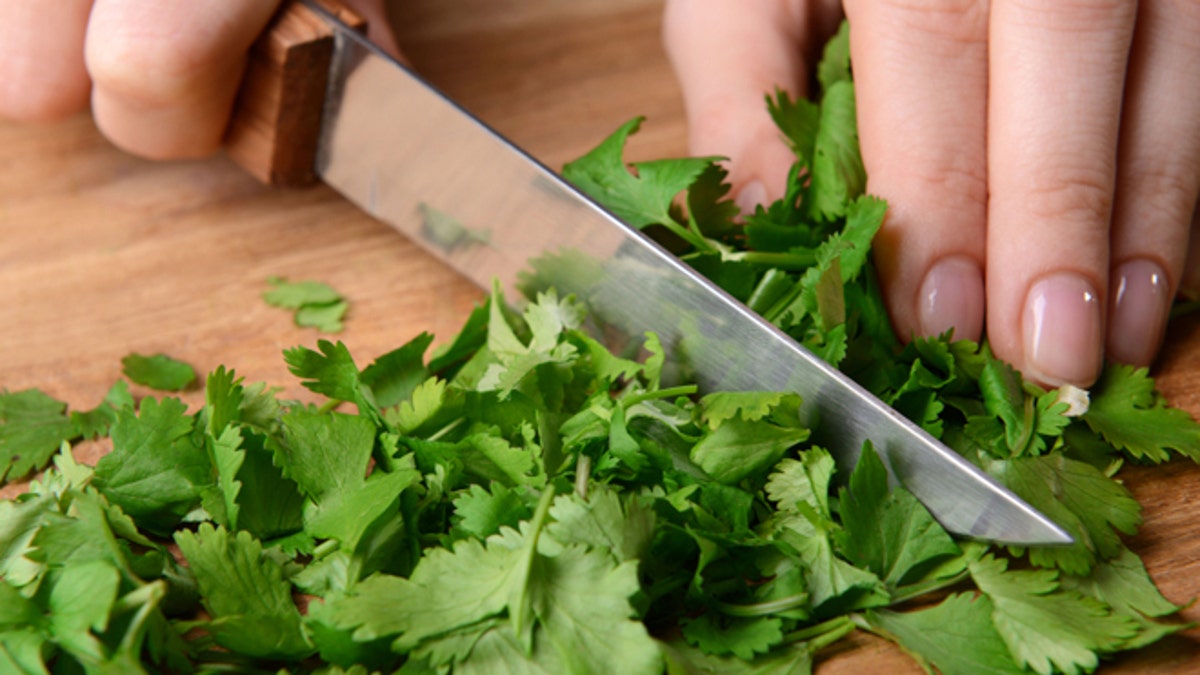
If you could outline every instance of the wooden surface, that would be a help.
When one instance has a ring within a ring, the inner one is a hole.
[[[86,114],[39,127],[0,123],[0,389],[37,387],[79,409],[94,406],[120,374],[120,358],[131,352],[171,354],[206,372],[223,363],[249,380],[284,385],[288,395],[305,395],[283,365],[281,350],[298,344],[313,345],[320,335],[294,327],[287,312],[266,306],[260,298],[269,276],[326,280],[350,299],[351,307],[341,338],[363,364],[425,330],[446,337],[456,331],[481,292],[383,225],[364,215],[325,187],[297,190],[265,189],[224,157],[189,162],[151,163],[120,154],[99,135]],[[660,0],[423,0],[400,3],[400,42],[414,66],[453,97],[550,166],[559,168],[636,114],[649,118],[630,148],[633,160],[678,156],[685,152],[685,130],[678,90],[660,45]],[[1180,462],[1162,468],[1128,470],[1128,484],[1145,506],[1145,526],[1131,541],[1170,600],[1186,603],[1200,591],[1200,468]],[[1200,414],[1200,322],[1174,326],[1159,373],[1161,386],[1175,403]],[[819,661],[819,673],[919,673],[909,659],[881,641],[866,636]],[[1194,672],[1200,670],[1200,632],[1194,631],[1103,669],[1114,672]],[[1184,616],[1200,622],[1200,610],[1192,608]],[[202,394],[191,390],[183,398],[196,403]]]

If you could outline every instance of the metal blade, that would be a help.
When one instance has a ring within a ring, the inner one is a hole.
[[[822,433],[820,440],[838,459],[841,471],[852,467],[865,440],[870,439],[893,474],[949,531],[1014,544],[1063,544],[1072,541],[1060,528],[959,456],[749,310],[633,228],[628,227],[351,30],[338,29],[317,169],[323,180],[371,214],[400,230],[486,289],[497,278],[509,292],[551,285],[585,300],[608,334],[621,340],[653,330],[680,360],[674,365],[706,390],[798,391],[804,401],[803,413]]]

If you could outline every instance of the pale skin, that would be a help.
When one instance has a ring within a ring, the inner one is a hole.
[[[1019,0],[667,0],[663,35],[685,97],[692,153],[728,157],[735,196],[744,209],[779,196],[793,158],[766,113],[763,96],[778,86],[803,96],[822,44],[845,15],[850,23],[861,144],[871,192],[889,200],[889,216],[874,245],[893,326],[903,339],[953,330],[958,337],[988,338],[994,351],[1040,383],[1087,385],[1096,380],[1103,358],[1149,366],[1160,348],[1170,300],[1181,290],[1200,291],[1200,254],[1188,250],[1200,223],[1200,2],[1190,0],[1090,0],[1082,2]],[[248,48],[278,6],[278,0],[62,0],[48,3],[0,0],[0,117],[29,121],[49,121],[90,107],[98,126],[115,145],[133,154],[160,159],[203,156],[218,150]],[[384,0],[354,0],[372,26],[371,39],[398,54],[384,17]]]

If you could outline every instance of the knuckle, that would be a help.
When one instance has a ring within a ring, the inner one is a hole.
[[[1041,0],[1012,0],[1017,10],[1034,25],[1073,31],[1079,30],[1088,31],[1096,30],[1107,31],[1131,27],[1136,17],[1138,3],[1131,0],[1056,0],[1052,3]]]
[[[162,106],[185,100],[197,90],[196,83],[221,64],[222,58],[202,35],[181,31],[163,32],[151,30],[107,36],[96,40],[89,39],[87,54],[87,67],[96,87],[101,88],[113,95],[154,106]]]
[[[1154,161],[1139,162],[1125,168],[1122,190],[1136,199],[1135,207],[1151,220],[1158,222],[1169,222],[1190,216],[1200,193],[1200,161],[1185,161],[1184,157],[1172,162]]]
[[[1026,198],[1030,215],[1051,222],[1067,222],[1089,224],[1104,224],[1106,228],[1112,214],[1114,183],[1109,172],[1101,169],[1092,170],[1056,171],[1036,172],[1027,186]]]
[[[886,4],[895,17],[895,24],[904,28],[906,33],[918,40],[923,40],[932,35],[943,41],[951,43],[976,43],[985,38],[988,18],[988,3],[975,0],[887,0]]]

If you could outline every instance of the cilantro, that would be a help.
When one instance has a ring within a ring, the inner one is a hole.
[[[1196,459],[1200,426],[1166,405],[1144,371],[1110,366],[1087,403],[1077,392],[1041,391],[981,345],[941,336],[900,345],[892,333],[868,248],[887,211],[883,201],[862,194],[847,30],[843,25],[816,72],[824,93],[816,101],[794,101],[779,92],[767,105],[797,156],[784,197],[739,221],[721,168],[708,158],[626,164],[620,155],[636,119],[565,170],[569,178],[623,217],[669,244],[687,262],[1049,515],[1077,539],[1072,547],[1027,549],[954,539],[888,472],[869,444],[845,474],[826,450],[813,445],[798,395],[785,392],[699,392],[682,378],[656,334],[618,355],[591,333],[573,286],[533,294],[520,312],[509,307],[497,286],[442,348],[426,333],[359,368],[347,344],[324,341],[283,354],[290,372],[323,403],[280,400],[277,388],[245,383],[224,366],[209,373],[197,410],[174,398],[135,400],[119,383],[94,410],[76,411],[36,390],[0,394],[0,473],[15,478],[52,463],[16,500],[0,501],[0,672],[282,672],[365,675],[370,672],[535,673],[809,673],[824,650],[858,629],[895,641],[926,669],[946,673],[1081,672],[1115,652],[1143,647],[1187,627],[1121,538],[1141,526],[1139,505],[1116,478],[1123,457],[1158,462],[1179,453]],[[326,322],[339,321],[345,302],[323,283],[273,281],[267,300]],[[565,270],[593,281],[615,272],[580,253],[536,260],[527,289]],[[82,438],[109,439],[113,450],[92,468],[74,460],[70,445]],[[442,229],[447,248],[486,241],[454,230],[450,217],[426,208],[427,227]]]
[[[335,290],[325,283],[309,280],[297,282],[291,282],[279,277],[272,277],[267,281],[272,287],[263,293],[263,300],[272,306],[294,310],[294,321],[298,327],[312,327],[324,332],[333,333],[340,332],[343,328],[342,320],[349,307],[348,302]]]
[[[1082,418],[1089,427],[1114,446],[1136,459],[1143,459],[1158,463],[1168,459],[1168,450],[1173,450],[1195,461],[1200,461],[1200,427],[1185,411],[1167,407],[1145,370],[1122,365],[1115,365],[1107,367],[1093,389],[1089,408]]]
[[[0,483],[7,477],[20,478],[36,468],[42,467],[64,442],[77,436],[77,429],[66,413],[66,405],[37,390],[30,389],[17,392],[0,392]]]
[[[175,392],[188,388],[196,379],[196,373],[190,365],[163,354],[148,356],[134,353],[122,358],[123,374],[134,382],[161,391]]]

